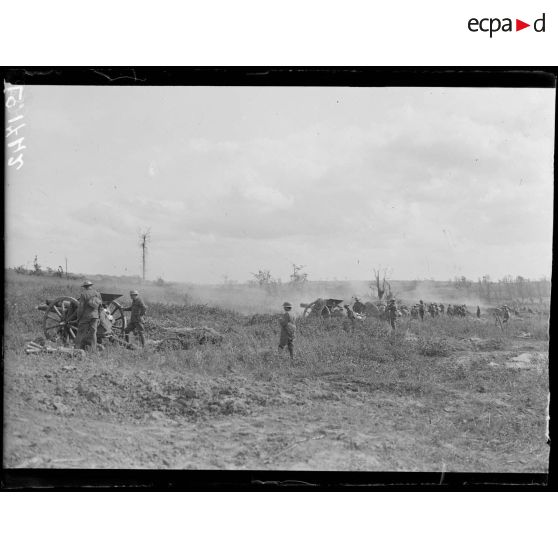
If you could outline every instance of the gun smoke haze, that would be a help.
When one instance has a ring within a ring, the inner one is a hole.
[[[162,286],[150,284],[139,287],[147,303],[154,302],[169,304],[200,304],[217,307],[238,312],[244,315],[281,313],[283,301],[292,302],[294,315],[301,315],[305,311],[299,304],[309,303],[319,298],[335,298],[343,300],[342,304],[352,305],[355,295],[363,302],[378,302],[375,289],[370,289],[370,282],[362,281],[310,282],[301,288],[285,284],[271,290],[245,284],[231,285],[197,285],[178,283]],[[464,304],[474,309],[477,305],[484,309],[495,305],[494,301],[490,304],[476,295],[459,290],[450,282],[421,282],[391,281],[392,289],[398,302],[409,305],[416,303],[421,299],[427,302],[435,302],[447,304]]]
[[[121,294],[119,302],[126,305],[129,301],[129,290],[138,289],[147,304],[156,303],[188,306],[199,304],[234,311],[244,315],[282,313],[282,302],[289,301],[293,306],[293,313],[298,317],[305,311],[299,304],[312,302],[318,298],[329,298],[342,299],[342,304],[352,305],[355,295],[363,302],[378,302],[376,287],[373,281],[308,281],[305,285],[280,284],[267,288],[244,283],[232,284],[200,284],[169,282],[160,283],[149,281],[143,283],[139,277],[115,277],[89,274],[88,278],[92,280],[100,292]],[[425,303],[434,302],[446,304],[466,304],[472,311],[478,306],[484,309],[520,299],[512,296],[496,297],[489,301],[478,295],[478,286],[472,282],[468,291],[457,287],[455,282],[449,281],[415,280],[411,281],[391,280],[390,285],[398,303],[412,305],[422,299]],[[78,297],[83,276],[75,276],[69,279],[46,276],[23,275],[21,279],[38,287],[42,285],[63,286],[68,295]],[[526,300],[533,304],[539,304],[541,300],[548,306],[550,299],[550,282],[544,282],[542,298],[537,295],[536,282],[530,282],[531,289]],[[17,274],[9,269],[5,276],[8,291]]]

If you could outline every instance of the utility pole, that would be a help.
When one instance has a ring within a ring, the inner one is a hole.
[[[67,257],[65,257],[65,271],[66,279],[68,279],[68,270]]]
[[[146,261],[148,246],[149,241],[151,240],[150,233],[150,228],[149,228],[139,232],[139,243],[142,253],[142,280],[145,281],[146,265]]]

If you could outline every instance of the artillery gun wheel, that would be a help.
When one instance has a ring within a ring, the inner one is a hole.
[[[77,314],[78,302],[74,297],[64,296],[56,299],[52,301],[45,312],[43,323],[44,334],[47,339],[53,341],[61,341],[65,344],[74,343],[77,334],[78,324]]]
[[[112,326],[113,333],[120,338],[124,338],[125,334],[125,329],[127,325],[126,317],[125,316],[122,305],[115,301],[111,301],[107,306],[107,309],[110,315],[113,317]]]

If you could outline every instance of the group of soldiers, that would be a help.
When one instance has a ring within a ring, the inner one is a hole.
[[[422,299],[410,308],[405,305],[398,306],[393,297],[388,299],[387,304],[381,303],[376,306],[380,316],[388,321],[392,330],[397,330],[397,317],[409,315],[413,318],[423,321],[427,312],[433,318],[442,315],[464,317],[470,314],[465,304],[448,304],[447,306],[442,303],[425,303]],[[294,355],[294,342],[296,331],[295,320],[291,313],[292,309],[292,303],[286,302],[282,305],[284,312],[279,321],[280,329],[279,352],[287,346],[291,359]],[[347,304],[343,306],[351,328],[354,332],[357,320],[364,319],[366,305],[355,296],[352,308]],[[502,311],[504,324],[509,320],[509,308],[504,304]],[[478,319],[481,315],[480,306],[477,306],[476,313]]]
[[[466,317],[469,313],[469,312],[465,304],[449,304],[446,306],[442,303],[433,303],[425,304],[421,299],[419,302],[411,307],[410,314],[412,318],[424,320],[425,313],[428,313],[433,318],[443,315],[451,316]],[[480,308],[477,306],[477,317],[480,317]]]
[[[433,303],[427,306],[422,300],[411,308],[410,313],[406,306],[402,305],[399,309],[394,297],[388,299],[387,304],[378,305],[378,309],[380,313],[389,323],[393,332],[397,329],[397,320],[399,316],[411,314],[412,317],[420,317],[423,321],[427,307],[429,312],[433,317],[444,313],[445,305]],[[292,304],[286,301],[283,305],[283,313],[279,320],[280,330],[279,349],[280,353],[287,346],[290,358],[294,359],[294,342],[296,334],[296,329],[295,320],[291,313],[292,309]],[[352,308],[348,305],[343,305],[352,330],[355,330],[357,320],[364,319],[363,313],[367,307],[356,297]],[[465,305],[449,305],[448,310],[452,307],[452,312],[459,312],[455,315],[467,314]]]
[[[468,315],[468,311],[465,304],[448,304],[447,307],[442,303],[430,303],[426,305],[421,299],[419,303],[414,305],[410,310],[411,317],[424,319],[425,311],[429,313],[432,318],[442,315],[464,317]],[[480,308],[477,306],[477,314],[480,314]]]
[[[94,351],[98,349],[98,334],[100,326],[106,332],[111,329],[111,317],[108,313],[100,293],[94,289],[91,281],[87,280],[81,285],[82,289],[78,302],[77,314],[78,326],[75,342],[76,348]],[[129,335],[133,332],[139,339],[141,345],[145,347],[145,335],[144,318],[147,308],[137,290],[130,291],[131,305],[121,310],[131,312],[130,320],[125,329],[125,340],[129,343]]]
[[[111,319],[100,293],[93,289],[93,283],[87,279],[82,285],[82,291],[79,298],[77,311],[78,327],[75,343],[76,348],[95,351],[98,346],[98,329],[110,331],[110,324],[106,321]],[[402,305],[398,308],[395,298],[389,298],[386,304],[377,305],[380,315],[388,321],[392,330],[396,330],[398,317],[410,314],[411,318],[424,320],[425,314],[429,313],[432,318],[442,315],[465,317],[469,313],[465,304],[454,304],[432,303],[426,304],[421,300],[409,309],[406,305]],[[144,319],[147,309],[137,290],[130,291],[131,304],[121,310],[131,312],[129,321],[125,329],[125,340],[129,344],[129,336],[132,332],[137,336],[142,347],[145,347],[145,334]],[[287,347],[291,359],[294,359],[294,342],[296,334],[295,320],[292,314],[292,304],[286,301],[283,305],[284,312],[279,321],[280,328],[279,351]],[[348,305],[344,305],[349,322],[353,331],[357,320],[364,319],[365,305],[356,297],[352,308]],[[510,319],[510,310],[507,305],[503,305],[501,311],[503,324]],[[476,316],[480,319],[480,307],[477,306]]]

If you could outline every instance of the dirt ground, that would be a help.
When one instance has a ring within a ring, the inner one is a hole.
[[[278,354],[278,315],[266,312],[248,315],[216,305],[193,303],[187,296],[182,302],[177,291],[152,285],[146,291],[149,310],[145,328],[150,341],[164,338],[169,328],[211,327],[223,334],[220,342],[128,350],[116,344],[99,354],[77,359],[62,354],[25,354],[25,345],[43,334],[43,313],[37,310],[37,303],[79,291],[79,281],[13,274],[7,276],[5,297],[4,368],[4,466],[14,468],[243,469],[370,471],[548,472],[548,452],[545,436],[548,383],[548,313],[542,308],[512,316],[505,328],[497,328],[487,308],[480,320],[471,314],[466,318],[426,317],[424,321],[401,318],[395,334],[385,322],[370,316],[352,329],[347,319],[297,319],[296,358],[291,366],[287,353]],[[101,285],[101,292],[118,293],[135,286],[116,281]],[[304,294],[289,293],[288,300],[308,300]]]
[[[187,369],[180,373],[191,380],[178,396],[167,396],[151,370],[129,370],[129,379],[142,377],[150,400],[165,396],[173,403],[147,404],[143,415],[129,411],[125,392],[119,400],[113,393],[131,388],[123,379],[127,374],[116,366],[99,374],[97,356],[80,363],[50,355],[10,355],[5,370],[4,461],[5,467],[52,468],[235,469],[410,471],[547,472],[548,446],[544,443],[545,399],[528,397],[524,385],[547,383],[547,357],[545,342],[517,339],[512,350],[463,351],[436,360],[438,365],[455,371],[456,383],[422,381],[423,386],[405,381],[382,383],[382,369],[360,370],[348,366],[343,375],[328,373],[301,376],[298,367],[285,365],[278,374],[250,376],[229,371],[224,384],[218,377],[210,380],[235,389],[218,392],[237,396],[215,412],[215,404],[201,395],[207,379],[194,377]],[[497,389],[493,381],[496,374],[506,378],[507,386]],[[464,390],[458,382],[467,382],[471,389]],[[263,400],[271,392],[275,397]]]

